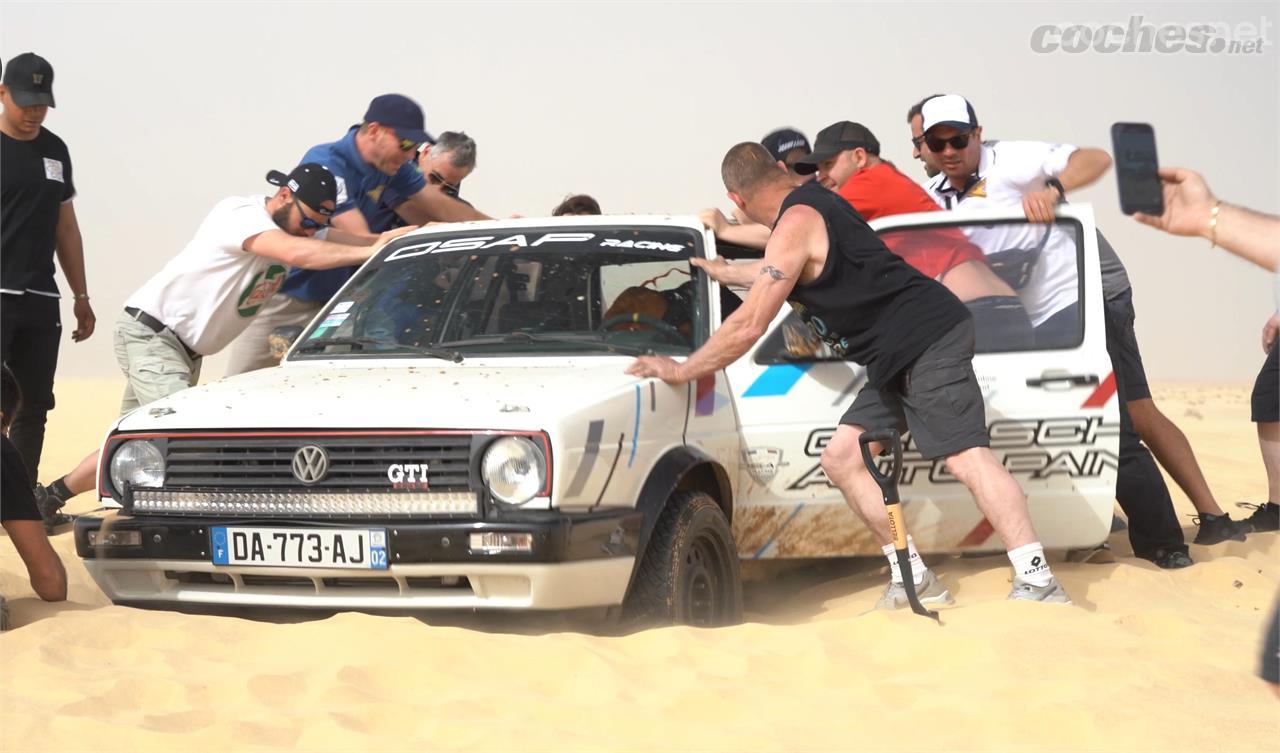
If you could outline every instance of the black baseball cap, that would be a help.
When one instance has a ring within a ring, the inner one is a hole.
[[[384,94],[376,97],[371,101],[363,119],[364,123],[375,122],[393,129],[399,137],[417,144],[428,143],[435,143],[435,138],[425,131],[424,113],[420,106],[410,98],[399,94]]]
[[[807,156],[811,151],[811,146],[806,136],[797,130],[789,128],[783,128],[773,131],[762,138],[760,143],[767,149],[776,161],[783,161],[787,152],[801,148]]]
[[[305,163],[300,165],[287,175],[280,171],[267,172],[266,179],[270,184],[289,188],[300,201],[316,212],[326,216],[332,215],[333,209],[324,207],[322,202],[329,201],[336,203],[337,197],[336,179],[327,168],[317,163]]]
[[[818,133],[812,153],[795,164],[794,169],[799,174],[806,175],[816,172],[818,164],[834,157],[841,152],[857,148],[864,148],[869,154],[879,155],[880,145],[877,139],[866,127],[854,122],[841,121],[824,128]]]
[[[20,54],[9,61],[5,67],[2,82],[10,91],[11,97],[19,107],[29,107],[39,105],[55,106],[52,88],[54,74],[52,66],[44,58],[29,52]]]

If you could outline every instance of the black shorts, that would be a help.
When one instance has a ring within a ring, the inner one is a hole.
[[[869,431],[895,427],[899,432],[910,431],[917,447],[923,456],[930,459],[949,456],[973,447],[989,446],[984,399],[972,368],[975,337],[973,319],[967,318],[928,347],[896,380],[894,387],[879,390],[869,384],[862,389],[840,420],[841,424],[858,426]]]
[[[1251,399],[1252,416],[1251,420],[1256,423],[1280,422],[1280,344],[1273,345],[1255,382]]]
[[[1126,401],[1152,398],[1138,345],[1134,325],[1136,319],[1131,290],[1127,290],[1104,303],[1106,338],[1106,347],[1112,362],[1116,377],[1125,387],[1124,395]]]

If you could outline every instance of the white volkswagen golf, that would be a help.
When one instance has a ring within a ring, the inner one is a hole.
[[[443,608],[561,609],[614,606],[648,619],[704,625],[732,623],[742,614],[738,559],[879,555],[881,550],[822,473],[818,456],[865,377],[857,364],[834,359],[787,309],[749,353],[721,372],[680,388],[623,373],[633,356],[649,352],[681,357],[705,341],[740,298],[690,266],[689,258],[717,254],[715,239],[692,218],[631,216],[498,221],[427,228],[393,242],[365,265],[296,340],[282,365],[187,390],[132,412],[113,425],[102,448],[98,495],[111,511],[77,520],[77,552],[114,602],[411,610]],[[1044,255],[1055,254],[1054,270],[1069,268],[1079,313],[1076,336],[1049,349],[1028,349],[1024,338],[988,331],[974,363],[985,395],[992,447],[1029,495],[1031,513],[1046,548],[1095,546],[1108,535],[1117,462],[1117,407],[1104,338],[1098,256],[1090,210],[1072,205],[1051,225],[1030,225],[1020,216],[934,213],[886,218],[874,224],[892,247],[971,241],[989,255],[1020,249],[1022,269],[1009,280],[1026,299]],[[1000,547],[966,490],[937,463],[915,454],[908,438],[900,482],[909,529],[925,552],[989,551]],[[1031,237],[1023,249],[985,248],[986,238]]]

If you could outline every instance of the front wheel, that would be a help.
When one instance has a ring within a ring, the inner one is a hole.
[[[627,601],[626,610],[630,617],[641,621],[709,627],[740,623],[742,616],[742,592],[738,557],[729,524],[723,512],[710,496],[702,492],[677,492],[667,503],[659,518],[649,541]]]

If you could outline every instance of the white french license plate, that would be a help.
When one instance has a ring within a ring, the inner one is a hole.
[[[306,529],[211,526],[212,563],[216,565],[243,565],[315,568],[388,569],[385,529]]]

